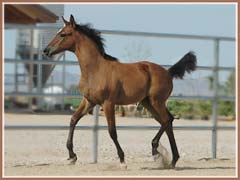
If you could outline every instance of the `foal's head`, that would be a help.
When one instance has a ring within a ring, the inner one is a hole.
[[[53,55],[57,54],[66,50],[73,51],[74,51],[75,45],[75,35],[76,31],[75,30],[76,24],[73,16],[71,14],[70,19],[69,23],[68,21],[67,21],[62,17],[64,23],[64,27],[58,31],[56,35],[53,39],[47,46],[44,50],[43,52],[46,56],[50,57]]]
[[[74,52],[75,50],[75,44],[77,43],[77,39],[80,40],[76,37],[81,37],[85,36],[86,37],[93,43],[96,48],[97,51],[99,51],[100,55],[104,57],[107,60],[113,61],[117,61],[117,58],[114,57],[105,53],[104,45],[103,40],[104,40],[101,36],[100,32],[95,29],[91,28],[89,25],[84,25],[76,24],[73,16],[71,14],[70,18],[70,22],[67,21],[62,17],[64,23],[64,27],[58,31],[58,33],[43,51],[45,56],[51,57],[51,56],[64,51],[67,50]]]

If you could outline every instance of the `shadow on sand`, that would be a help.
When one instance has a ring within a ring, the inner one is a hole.
[[[181,167],[176,167],[175,169],[169,168],[168,169],[164,168],[166,169],[160,168],[144,167],[140,168],[143,170],[173,170],[177,171],[190,170],[202,170],[206,169],[204,170],[217,169],[235,169],[235,167],[219,167],[221,166],[213,167],[192,167],[185,166]]]

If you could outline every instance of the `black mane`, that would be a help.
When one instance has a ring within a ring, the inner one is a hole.
[[[98,31],[92,28],[91,27],[89,24],[83,25],[76,24],[76,26],[75,30],[84,34],[89,38],[96,44],[101,55],[106,59],[112,61],[118,61],[118,59],[110,55],[106,54],[104,47],[104,42],[103,44],[104,39],[101,37],[100,32],[101,31]]]

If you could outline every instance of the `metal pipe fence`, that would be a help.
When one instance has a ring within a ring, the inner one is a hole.
[[[114,35],[131,36],[149,37],[164,38],[180,38],[185,39],[206,40],[214,42],[214,67],[200,66],[196,67],[200,70],[208,70],[213,71],[214,76],[213,83],[214,92],[213,96],[171,96],[170,99],[190,99],[211,100],[213,101],[212,126],[174,126],[174,129],[179,130],[207,130],[212,132],[212,158],[217,158],[217,130],[235,130],[235,126],[219,126],[217,122],[218,116],[218,101],[221,100],[231,101],[235,101],[235,97],[227,96],[221,96],[218,94],[219,74],[219,70],[230,71],[236,70],[232,67],[219,67],[219,55],[220,51],[219,46],[220,41],[231,41],[235,43],[236,39],[232,37],[207,36],[193,35],[175,34],[157,33],[141,32],[123,31],[101,30],[102,34]],[[94,126],[77,126],[76,129],[89,130],[93,130],[93,162],[97,163],[98,131],[107,129],[107,126],[102,126],[98,125],[98,116],[99,106],[97,105],[94,109]],[[37,60],[33,60],[32,58],[20,61],[15,59],[5,58],[3,63],[11,63],[15,64],[22,63],[27,63],[31,65],[36,64],[40,64],[63,65],[64,67],[70,65],[78,65],[78,62],[72,61]],[[34,93],[30,91],[25,93],[21,92],[5,92],[4,95],[14,97],[18,96],[35,97],[43,97],[47,96],[60,97],[74,98],[78,98],[81,96],[78,94],[56,94],[50,93],[46,94],[41,92]],[[54,129],[64,130],[69,128],[66,126],[15,126],[5,125],[5,129],[14,130],[30,129],[51,130],[56,130]],[[61,27],[52,26],[38,25],[19,25],[5,24],[5,29],[53,29],[55,30]],[[159,126],[117,126],[117,129],[122,130],[154,130],[159,129]],[[171,65],[163,65],[167,68]]]
[[[44,125],[39,125],[35,126],[27,125],[5,125],[5,129],[10,130],[68,130],[69,128],[69,126],[63,126],[65,125],[58,126],[50,125],[52,126]],[[158,129],[162,126],[132,126],[134,125],[128,126],[119,126],[119,125],[115,127],[119,130],[160,130]],[[212,130],[215,128],[211,126],[174,126],[173,129],[176,130],[188,130],[192,131],[193,130]],[[75,129],[84,130],[92,130],[94,131],[92,132],[97,133],[94,130],[107,130],[108,128],[108,126],[98,125],[95,124],[94,126],[76,126]],[[222,130],[233,130],[237,129],[233,126],[217,126],[217,128],[215,129]],[[94,118],[98,117],[99,116],[95,116]]]
[[[17,96],[34,97],[60,97],[64,96],[66,98],[80,98],[83,96],[80,94],[66,94],[58,93],[60,94],[52,93],[37,93],[19,92],[13,92],[15,93],[9,92],[4,92],[5,96],[17,97]],[[190,99],[207,100],[213,100],[216,98],[213,96],[177,96],[171,95],[169,99]],[[235,98],[230,96],[218,96],[219,101],[220,100],[231,101],[235,101]]]

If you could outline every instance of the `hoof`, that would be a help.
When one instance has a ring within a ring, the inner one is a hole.
[[[127,167],[126,163],[120,163],[120,169],[125,170],[127,169]]]
[[[77,160],[77,156],[72,157],[74,158],[68,158],[67,160],[69,161],[69,165],[74,165],[75,164]]]
[[[169,164],[169,169],[175,169],[175,165]]]
[[[175,169],[176,163],[177,162],[173,162],[169,165],[170,169]]]
[[[153,155],[153,159],[156,163],[157,160],[159,160],[160,156],[160,153],[156,153],[158,154]]]
[[[170,164],[171,169],[175,169],[176,164],[179,158],[179,156],[178,156],[172,160],[171,165]]]

